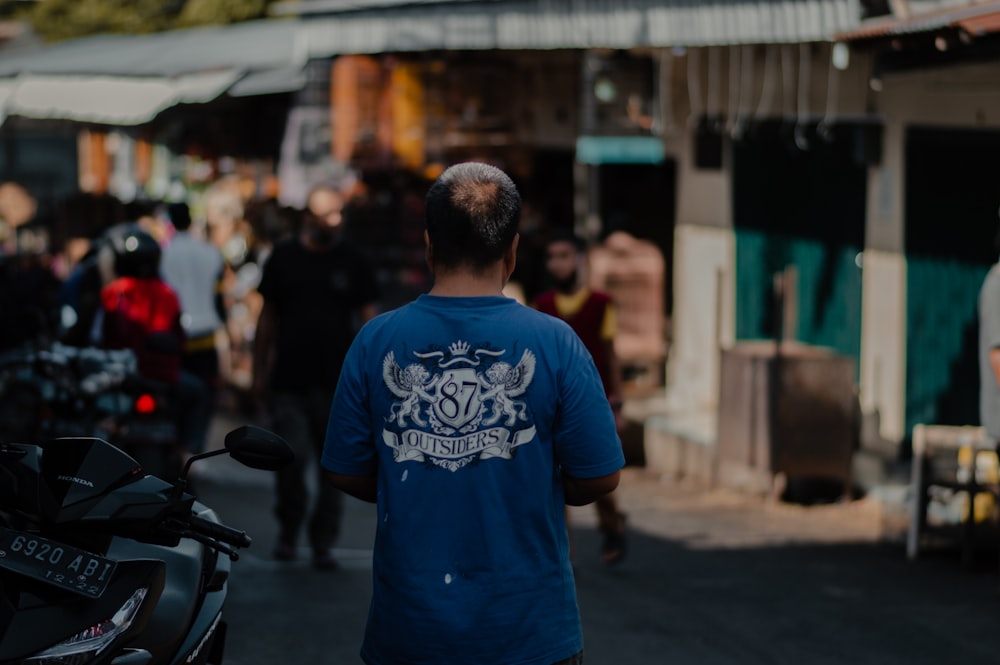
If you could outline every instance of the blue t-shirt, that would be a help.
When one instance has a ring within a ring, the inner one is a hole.
[[[458,298],[423,295],[411,304],[373,319],[359,333],[348,353],[333,402],[322,462],[325,469],[344,475],[378,475],[377,527],[373,565],[373,596],[361,657],[371,665],[550,665],[582,650],[582,637],[566,531],[562,473],[579,478],[596,478],[616,472],[625,464],[613,417],[592,358],[568,324],[503,297]]]

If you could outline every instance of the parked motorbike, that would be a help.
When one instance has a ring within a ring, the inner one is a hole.
[[[273,471],[292,461],[293,453],[284,440],[269,431],[249,425],[235,429],[225,437],[224,448],[193,456],[174,483],[147,474],[131,456],[100,438],[76,437],[56,439],[38,444],[9,443],[0,445],[0,665],[141,665],[222,663],[226,626],[222,616],[231,564],[252,540],[244,533],[221,524],[214,512],[186,491],[186,476],[192,462],[224,453],[248,467]]]
[[[182,463],[182,449],[178,437],[176,407],[172,388],[161,382],[144,378],[136,374],[130,374],[121,381],[105,389],[99,402],[100,415],[98,436],[106,439],[136,459],[147,472],[163,477],[175,476],[179,471]]]
[[[98,404],[109,389],[120,384],[136,372],[136,361],[133,352],[86,348],[81,349],[56,343],[39,347],[31,346],[10,350],[0,356],[0,442],[16,440],[34,441],[67,436],[98,436],[99,422],[109,404]]]
[[[171,387],[161,382],[144,378],[138,374],[136,355],[129,349],[111,350],[94,347],[78,347],[54,343],[40,348],[25,347],[0,355],[0,441],[34,441],[71,436],[99,437],[121,448],[139,462],[147,472],[161,476],[175,476],[181,469],[181,453],[177,431],[175,407]]]

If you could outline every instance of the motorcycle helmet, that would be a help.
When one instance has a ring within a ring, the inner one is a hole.
[[[116,275],[124,277],[151,278],[158,275],[161,256],[161,249],[159,244],[153,236],[135,224],[131,224],[109,236],[110,245],[114,253],[114,266]]]

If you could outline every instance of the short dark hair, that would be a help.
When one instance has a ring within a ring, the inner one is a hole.
[[[167,213],[174,228],[180,231],[185,231],[189,229],[192,223],[189,207],[185,202],[172,202],[167,205]]]
[[[564,242],[572,245],[578,253],[583,253],[586,249],[586,244],[581,237],[576,234],[573,230],[565,227],[556,227],[549,232],[546,237],[545,244],[546,248],[556,243]]]
[[[500,169],[483,163],[467,162],[451,166],[438,177],[427,192],[425,209],[427,230],[436,264],[449,268],[465,266],[475,269],[483,269],[501,259],[516,235],[521,211],[521,197],[512,179]]]

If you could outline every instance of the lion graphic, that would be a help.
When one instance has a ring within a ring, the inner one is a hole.
[[[493,398],[493,414],[482,422],[487,426],[496,423],[506,415],[506,426],[513,426],[518,419],[526,420],[526,405],[522,402],[510,398],[522,395],[532,380],[535,368],[536,358],[530,350],[525,350],[518,364],[512,367],[509,363],[500,361],[493,364],[486,371],[483,386],[487,391],[483,396],[483,401]]]
[[[415,363],[402,368],[395,360],[394,353],[390,351],[383,361],[383,380],[392,393],[402,400],[392,406],[389,420],[397,422],[400,427],[405,426],[407,416],[419,426],[426,426],[427,422],[420,416],[421,399],[432,403],[434,399],[429,393],[440,379],[440,375],[432,378],[430,373],[423,365]]]

